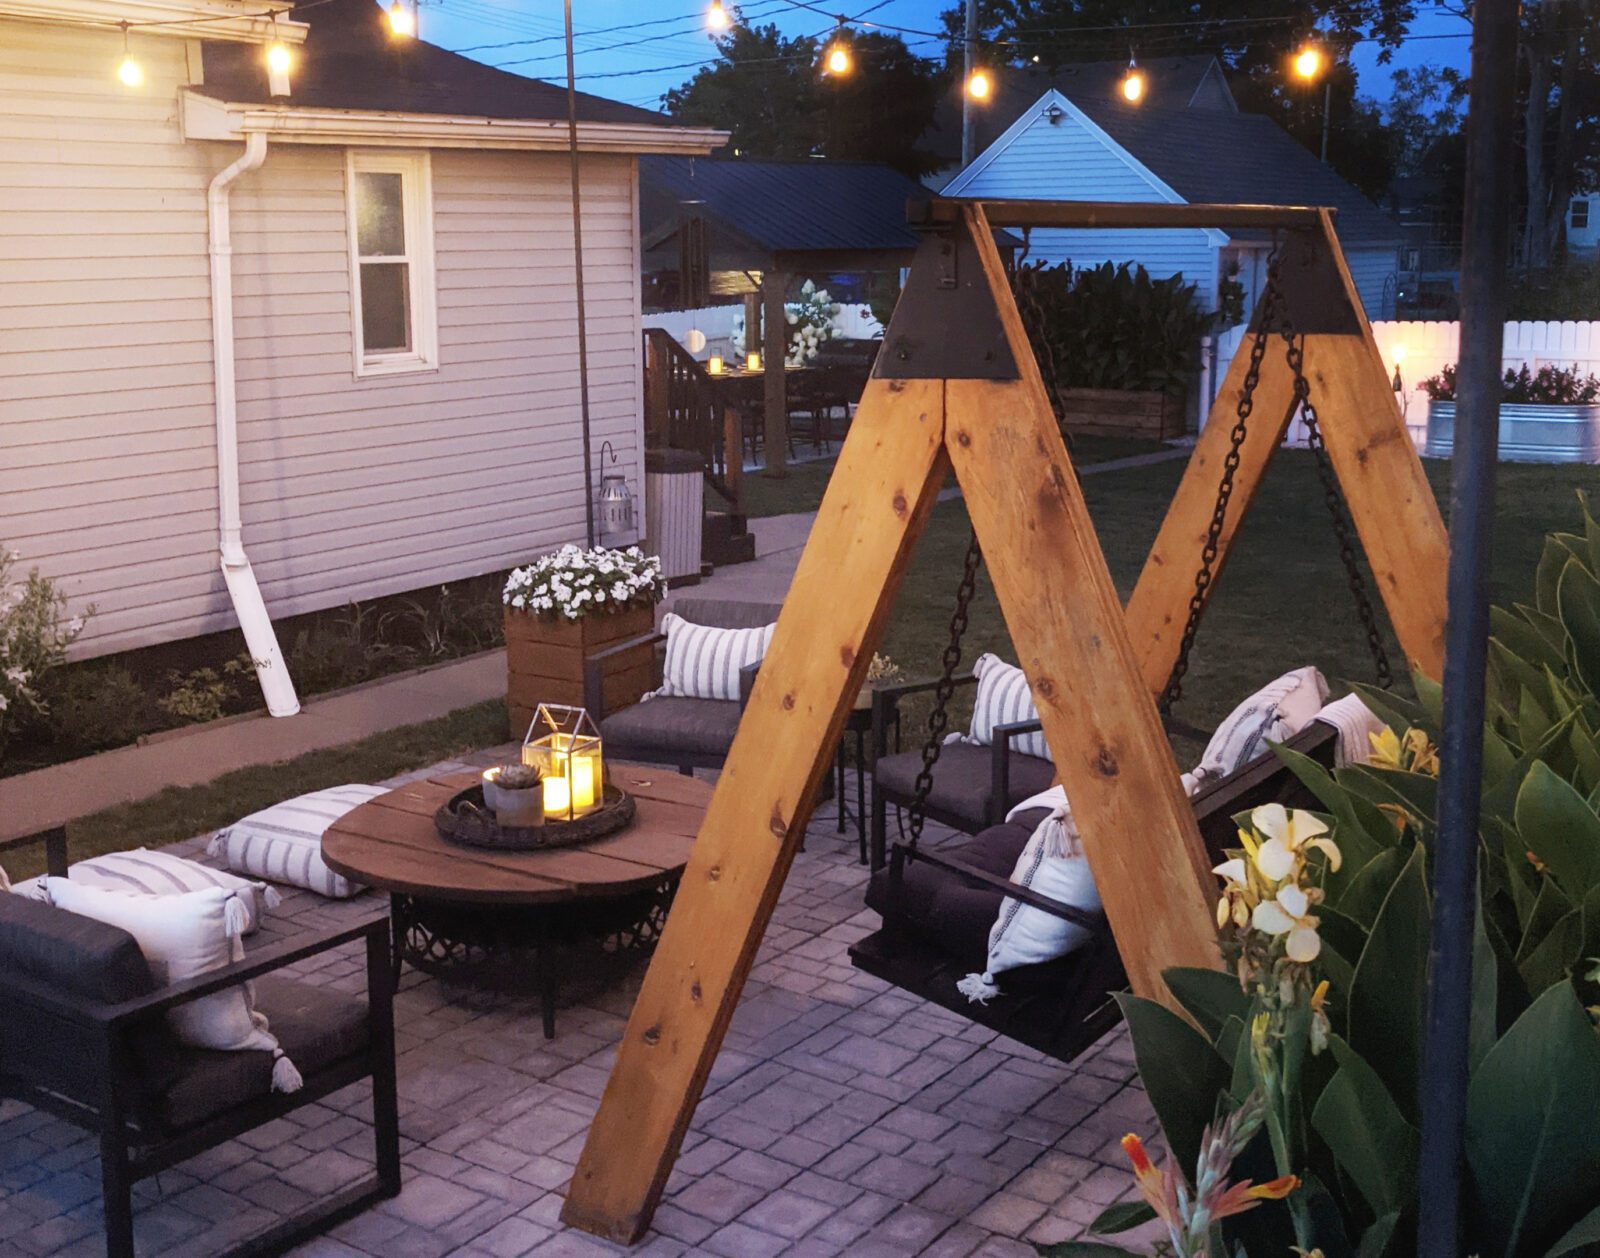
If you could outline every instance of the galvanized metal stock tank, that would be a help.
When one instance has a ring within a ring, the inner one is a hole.
[[[1501,403],[1499,427],[1499,458],[1505,462],[1600,463],[1600,404],[1569,405]],[[1446,458],[1452,455],[1456,405],[1454,401],[1431,401],[1429,407],[1424,453],[1427,457]]]

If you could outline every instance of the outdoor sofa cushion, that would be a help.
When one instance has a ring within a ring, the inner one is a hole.
[[[279,904],[279,894],[261,881],[241,878],[226,871],[213,869],[165,851],[142,849],[108,853],[71,864],[67,876],[74,882],[113,891],[149,897],[171,896],[218,886],[237,895],[245,914],[244,934],[251,934],[258,928],[264,911]],[[14,884],[12,892],[40,900],[47,899],[46,878],[42,876]]]
[[[992,748],[953,741],[941,747],[928,800],[930,810],[958,818],[970,826],[980,827],[987,824],[992,793]],[[914,796],[916,780],[922,766],[921,749],[879,757],[873,771],[875,785],[895,797],[908,798]],[[1009,782],[1012,798],[1025,798],[1049,788],[1056,774],[1052,762],[1016,753],[1009,760]],[[1009,865],[1001,873],[1009,873]]]
[[[352,784],[309,793],[263,809],[217,832],[207,848],[208,855],[221,858],[234,873],[307,889],[328,898],[343,899],[360,893],[364,888],[331,871],[321,860],[322,834],[339,819],[365,802],[387,793],[386,787]]]
[[[1035,721],[1039,718],[1024,671],[991,653],[983,653],[974,663],[972,672],[978,679],[972,717],[967,735],[953,735],[954,739],[982,746],[992,746],[996,725]],[[1054,760],[1041,731],[1012,737],[1010,744],[1013,751],[1043,760]]]
[[[737,701],[741,694],[741,671],[761,661],[771,641],[775,623],[753,628],[727,628],[694,623],[674,613],[667,613],[660,626],[667,636],[661,686],[643,697],[647,700],[669,697],[683,697],[708,700]]]
[[[742,712],[738,701],[661,697],[627,707],[602,719],[600,729],[609,754],[671,763],[680,752],[721,757],[730,749]]]

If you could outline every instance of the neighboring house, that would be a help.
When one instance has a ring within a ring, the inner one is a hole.
[[[0,540],[59,582],[74,609],[97,606],[76,654],[97,655],[243,625],[274,713],[295,710],[269,619],[498,570],[585,532],[566,92],[390,33],[373,0],[323,0],[267,18],[271,0],[17,0],[0,23],[0,463]],[[637,154],[709,152],[726,134],[668,124],[658,115],[587,95],[578,98],[593,447],[608,439],[637,487],[642,439]],[[291,68],[270,84],[263,49],[269,39],[289,45]],[[125,40],[143,75],[137,87],[118,82]]]
[[[1268,118],[1223,107],[1216,94],[1221,72],[1174,79],[1189,89],[1164,92],[1154,74],[1143,102],[1132,106],[1115,94],[1123,67],[1113,67],[1098,78],[1084,74],[1074,95],[1051,86],[1009,119],[1003,131],[942,189],[951,196],[1185,203],[1304,204],[1336,208],[1336,225],[1357,289],[1371,318],[1393,317],[1401,231],[1396,223]],[[1028,258],[1091,266],[1106,261],[1142,263],[1155,278],[1178,274],[1197,286],[1203,302],[1215,306],[1221,282],[1232,277],[1243,285],[1246,311],[1259,291],[1270,241],[1259,234],[1196,229],[1124,231],[1099,229],[1082,231],[1034,230]],[[1168,108],[1168,98],[1185,102]]]
[[[1566,220],[1566,240],[1569,253],[1577,258],[1592,258],[1600,246],[1600,193],[1586,192],[1572,197],[1569,203]]]

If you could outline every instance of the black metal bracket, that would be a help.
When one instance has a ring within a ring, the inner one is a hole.
[[[938,225],[925,230],[911,265],[907,282],[895,308],[872,374],[881,379],[955,379],[1016,380],[1020,373],[1007,341],[1000,315],[984,275],[976,244],[964,223]]]

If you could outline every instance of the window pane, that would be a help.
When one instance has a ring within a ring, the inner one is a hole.
[[[358,251],[361,257],[402,255],[406,252],[404,236],[402,176],[397,173],[358,172],[356,194]]]
[[[405,352],[411,349],[409,298],[409,266],[403,263],[364,263],[360,265],[361,281],[361,311],[364,347],[366,354],[386,352]]]

